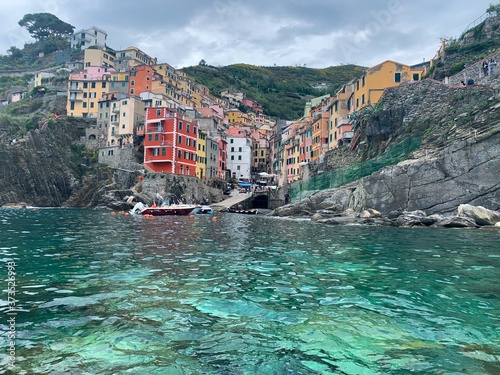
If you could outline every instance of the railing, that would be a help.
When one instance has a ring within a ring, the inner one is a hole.
[[[343,139],[352,139],[354,134],[352,131],[347,131],[343,133],[342,132],[341,137]]]
[[[462,35],[464,34],[481,23],[491,16],[491,14],[487,12],[485,13],[473,21],[467,26],[462,34]]]
[[[162,126],[159,126],[155,127],[147,127],[145,130],[146,133],[150,133],[163,132],[163,128]]]
[[[351,123],[351,119],[348,117],[343,117],[337,124],[336,126],[338,127],[344,125],[350,125]]]

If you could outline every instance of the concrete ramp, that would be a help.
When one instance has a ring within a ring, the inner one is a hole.
[[[217,203],[211,204],[211,207],[216,211],[222,211],[230,208],[239,204],[243,204],[241,205],[244,206],[243,202],[247,200],[252,198],[252,193],[240,193],[236,190],[233,190],[228,198],[222,201]]]

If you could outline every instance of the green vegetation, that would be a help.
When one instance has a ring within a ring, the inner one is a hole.
[[[7,55],[0,55],[0,70],[19,70],[51,66],[53,63],[52,59],[40,57],[42,55],[46,56],[58,51],[69,50],[69,43],[67,39],[68,35],[72,34],[75,27],[61,20],[55,16],[49,13],[35,13],[31,14],[27,14],[17,23],[22,27],[26,28],[31,35],[35,39],[35,43],[25,43],[22,49],[12,45],[7,51]]]
[[[344,84],[360,75],[366,68],[354,65],[346,65],[331,67],[323,69],[317,69],[302,67],[266,67],[238,64],[217,68],[212,66],[200,64],[182,69],[185,73],[197,82],[208,87],[215,96],[224,89],[232,89],[243,92],[248,98],[256,101],[262,105],[266,114],[273,117],[292,120],[301,117],[303,113],[305,102],[310,99],[327,93],[333,94]],[[312,87],[322,83],[329,85],[327,91]]]
[[[27,13],[18,23],[21,27],[26,28],[32,37],[36,40],[43,40],[52,37],[61,37],[71,35],[75,27],[61,20],[51,13]]]

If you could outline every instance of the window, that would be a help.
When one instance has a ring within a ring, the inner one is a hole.
[[[234,147],[231,147],[231,152],[234,152]]]
[[[161,115],[161,109],[157,109],[156,111],[156,115],[159,116]]]
[[[238,160],[242,161],[240,160],[242,160],[242,156],[240,154],[238,157]]]
[[[135,81],[133,79],[131,82],[130,80],[130,85],[133,86],[135,85]]]
[[[148,136],[148,141],[151,142],[152,140],[152,136],[150,133]]]
[[[106,88],[106,82],[102,82],[102,88]]]
[[[122,129],[125,129],[125,124],[122,124]]]
[[[193,142],[193,147],[195,147],[196,149],[197,143],[195,139]]]
[[[155,141],[158,141],[159,140],[159,136],[157,132],[155,135]]]
[[[182,156],[182,151],[180,150],[178,150],[177,154],[178,158],[181,158]]]
[[[230,143],[234,143],[234,139],[230,139]]]
[[[87,103],[85,102],[83,102],[83,108],[87,108]]]
[[[362,87],[366,86],[365,85],[365,76],[363,76],[362,79]]]
[[[365,94],[363,94],[362,97],[362,104],[365,104]]]
[[[400,72],[396,72],[394,78],[395,76],[395,82],[397,83],[401,82],[401,74]]]
[[[190,158],[190,153],[188,152],[184,152],[184,159],[189,160]]]
[[[83,94],[83,98],[86,99],[87,97],[87,92],[84,92]]]
[[[242,147],[239,147],[239,152],[242,152]]]
[[[193,134],[196,134],[197,132],[197,128],[195,127],[193,127]]]
[[[235,155],[231,156],[231,160],[234,160],[234,156]]]
[[[414,73],[413,75],[413,79],[414,81],[418,81],[419,79],[419,74],[418,73]]]
[[[94,108],[94,102],[90,102],[90,108]]]
[[[84,82],[83,84],[83,88],[88,88],[88,82]]]
[[[189,134],[190,130],[190,124],[186,124],[186,130]]]
[[[186,138],[186,145],[189,146],[191,145],[191,139],[190,138]]]
[[[91,82],[91,88],[96,88],[96,82]]]
[[[182,144],[182,136],[178,136],[178,144]]]
[[[182,121],[179,121],[179,127],[178,125],[179,130],[182,130],[183,129],[183,125]]]
[[[162,154],[163,156],[166,155],[166,149],[164,148],[162,148]]]

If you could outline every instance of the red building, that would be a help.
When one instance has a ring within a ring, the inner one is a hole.
[[[168,108],[153,108],[147,108],[146,115],[144,145],[144,165],[155,172],[161,172],[184,175],[196,176],[197,125],[181,114]]]

